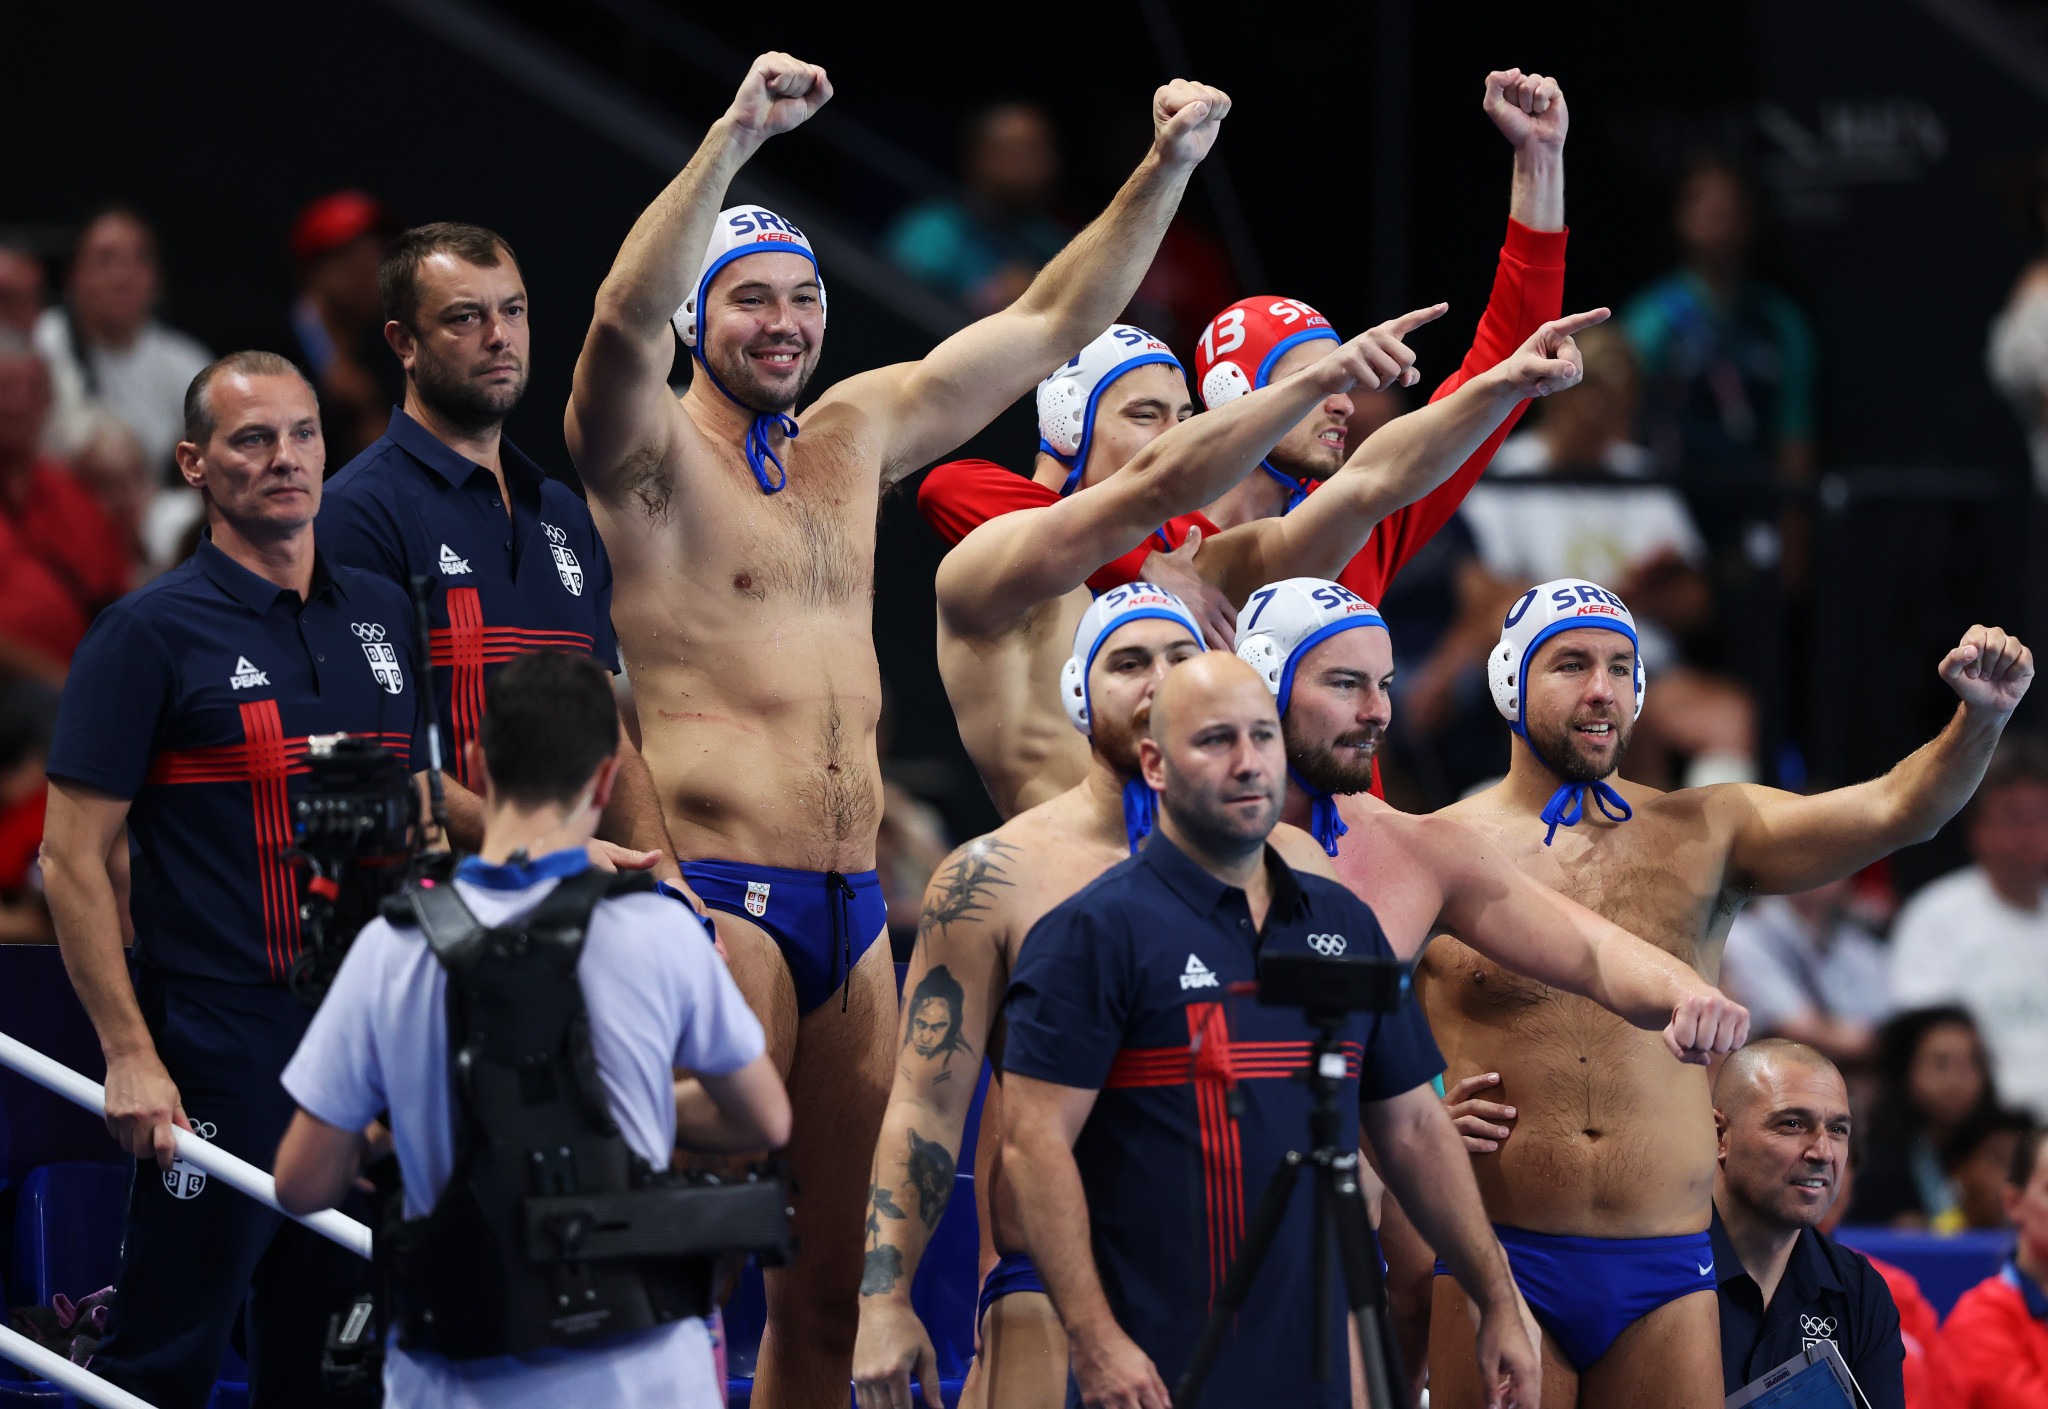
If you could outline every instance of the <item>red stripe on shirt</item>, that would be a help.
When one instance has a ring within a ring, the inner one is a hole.
[[[449,626],[429,633],[434,662],[452,666],[451,695],[451,747],[460,783],[477,791],[468,763],[467,744],[475,737],[482,715],[483,668],[486,663],[485,632],[478,591],[474,588],[450,588],[445,596]]]

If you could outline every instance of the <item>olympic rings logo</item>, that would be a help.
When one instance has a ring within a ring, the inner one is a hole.
[[[1307,937],[1307,944],[1318,953],[1327,957],[1334,957],[1344,952],[1347,946],[1347,939],[1342,934],[1312,934]]]
[[[1819,1338],[1831,1338],[1835,1333],[1837,1324],[1834,1318],[1810,1315],[1801,1315],[1801,1328],[1804,1336]]]
[[[374,623],[354,623],[351,628],[354,634],[361,640],[367,642],[383,641],[387,634],[386,629],[383,625]]]
[[[556,525],[543,523],[542,528],[549,541],[556,545],[566,545],[568,540],[567,532]]]

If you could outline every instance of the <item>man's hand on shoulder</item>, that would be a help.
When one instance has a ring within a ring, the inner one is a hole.
[[[1232,101],[1220,88],[1177,78],[1157,89],[1153,97],[1152,111],[1155,133],[1154,150],[1167,165],[1192,167],[1204,159],[1213,146]]]
[[[1569,123],[1568,110],[1557,80],[1516,68],[1487,74],[1483,106],[1488,116],[1518,151],[1544,147],[1561,150],[1565,142]]]
[[[824,68],[800,61],[785,53],[771,51],[756,58],[725,116],[738,132],[757,142],[794,129],[815,114],[834,93]]]
[[[1194,564],[1203,539],[1203,531],[1197,527],[1190,529],[1182,545],[1168,555],[1153,551],[1142,561],[1141,578],[1174,593],[1189,607],[1202,627],[1205,643],[1212,650],[1232,651],[1235,647],[1236,611],[1223,592],[1200,575]]]
[[[2009,716],[2026,693],[2035,672],[2031,650],[2001,628],[1973,625],[1955,648],[1946,655],[1938,669],[1943,680],[1953,689],[1966,707],[2001,717]]]

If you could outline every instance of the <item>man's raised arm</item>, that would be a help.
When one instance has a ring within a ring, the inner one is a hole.
[[[1324,398],[1359,387],[1375,390],[1413,379],[1414,354],[1401,339],[1442,314],[1445,304],[1415,311],[1366,332],[1288,378],[1185,421],[1149,443],[1112,476],[1039,511],[1002,515],[976,528],[943,560],[936,579],[939,608],[949,628],[962,635],[987,636],[1012,624],[1040,605],[1082,585],[1102,564],[1127,554],[1163,523],[1215,499],[1249,473],[1297,421]]]
[[[592,323],[577,364],[564,426],[569,447],[582,479],[601,493],[615,493],[618,473],[628,458],[659,465],[673,419],[667,382],[673,361],[672,316],[692,292],[715,221],[733,176],[769,137],[799,126],[833,95],[825,70],[776,51],[756,58],[727,113],[714,123],[688,164],[635,223],[598,292]]]
[[[1600,1004],[1638,1028],[1663,1031],[1667,1049],[1682,1062],[1704,1065],[1716,1054],[1736,1050],[1748,1039],[1748,1013],[1678,958],[1650,944],[1536,880],[1495,854],[1481,835],[1448,818],[1421,819],[1414,833],[1431,858],[1430,872],[1440,878],[1443,893],[1440,923],[1466,944],[1506,968]]]
[[[1336,474],[1289,515],[1236,526],[1207,542],[1197,565],[1236,603],[1265,583],[1293,576],[1335,577],[1359,552],[1376,524],[1388,514],[1419,499],[1454,473],[1521,402],[1575,385],[1582,375],[1582,363],[1572,335],[1605,320],[1610,314],[1603,307],[1546,324],[1503,362],[1425,407],[1394,419],[1367,439]]]
[[[837,384],[819,403],[854,398],[878,429],[885,483],[911,472],[966,441],[1057,366],[1106,329],[1135,293],[1179,205],[1192,171],[1213,146],[1231,101],[1220,89],[1177,79],[1155,91],[1152,108],[1155,136],[1151,149],[1105,211],[1044,268],[1016,303],[952,335],[920,361],[881,368]]]
[[[2031,651],[2002,629],[1974,624],[1937,669],[1961,700],[1959,707],[1942,733],[1875,780],[1811,796],[1801,796],[1756,785],[1732,785],[1714,790],[1719,804],[1737,809],[1730,853],[1731,881],[1759,893],[1797,893],[1850,874],[1903,846],[1926,840],[1959,811],[1976,790],[2010,715],[2025,694],[2035,671]]]

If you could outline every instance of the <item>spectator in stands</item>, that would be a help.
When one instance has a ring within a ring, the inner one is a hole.
[[[1751,277],[1748,269],[1754,226],[1754,198],[1735,167],[1720,157],[1705,156],[1694,161],[1681,179],[1673,216],[1682,265],[1634,297],[1620,320],[1643,365],[1650,389],[1647,419],[1652,448],[1666,471],[1694,481],[1804,483],[1814,464],[1816,338],[1806,314],[1784,293]]]
[[[2048,1119],[2048,906],[2043,905],[2043,888],[2048,882],[2048,740],[2008,732],[1981,783],[1966,815],[1966,838],[1973,864],[1930,883],[1906,903],[1893,930],[1891,972],[1893,996],[1900,1006],[1957,1004],[1970,1012],[1983,1036],[2000,1093],[2039,1119]]]
[[[979,317],[1004,308],[1021,295],[1039,268],[1064,246],[1071,233],[1050,212],[1061,174],[1052,119],[1028,103],[1000,103],[973,116],[963,132],[963,187],[956,197],[934,197],[915,204],[898,216],[882,237],[886,257],[922,283]]]
[[[153,473],[141,444],[130,428],[103,406],[88,407],[84,433],[70,460],[73,476],[93,493],[110,521],[127,556],[135,584],[140,586],[187,556],[185,540],[205,516],[201,495],[188,485],[167,486]]]
[[[1869,1118],[1856,1198],[1846,1220],[1854,1224],[1954,1228],[1962,1226],[1961,1194],[1944,1169],[1942,1153],[1966,1122],[1998,1106],[1979,1032],[1967,1011],[1953,1006],[1918,1009],[1896,1015],[1878,1034],[1879,1096]]]
[[[31,676],[56,681],[95,612],[129,589],[129,569],[116,532],[92,494],[73,478],[66,467],[42,450],[43,431],[51,408],[51,378],[45,360],[17,334],[0,331],[0,634],[9,644],[0,650],[0,676]]]
[[[50,364],[56,395],[56,447],[66,455],[75,447],[88,401],[101,402],[128,424],[142,443],[153,472],[170,475],[173,451],[182,433],[184,393],[193,378],[212,358],[197,341],[151,317],[163,290],[156,233],[140,215],[126,206],[111,206],[91,217],[81,229],[71,255],[64,305],[46,310],[37,322],[34,341]]]
[[[1876,1057],[1878,1025],[1891,1013],[1886,952],[1881,942],[1850,908],[1856,882],[1851,876],[1796,895],[1764,897],[1748,903],[1732,924],[1722,959],[1721,986],[1750,1010],[1753,1035],[1783,1037],[1812,1046],[1840,1065],[1863,1064]]]
[[[2033,1133],[2034,1123],[2025,1113],[2005,1108],[1994,1108],[1974,1114],[1957,1129],[1943,1149],[1943,1169],[1958,1192],[1958,1218],[1955,1228],[1937,1227],[1935,1231],[1996,1231],[2008,1227],[2002,1192],[2007,1175],[2024,1141]]]
[[[47,943],[54,937],[36,866],[47,788],[44,771],[60,693],[41,681],[19,680],[0,685],[0,943]]]
[[[291,342],[283,348],[313,381],[319,394],[329,466],[342,467],[386,432],[392,408],[405,400],[404,370],[383,337],[384,319],[377,275],[379,261],[403,226],[386,207],[360,190],[343,190],[316,198],[305,206],[293,224],[288,243],[300,290],[290,312]]]
[[[27,245],[0,239],[0,329],[9,330],[25,338],[32,337],[36,321],[42,312],[44,273],[41,261]]]
[[[1817,1334],[1833,1342],[1860,1385],[1869,1409],[1904,1409],[1901,1319],[1884,1281],[1864,1257],[1817,1230],[1838,1196],[1851,1140],[1848,1091],[1836,1067],[1813,1048],[1780,1039],[1762,1039],[1727,1057],[1715,1078],[1713,1101],[1718,1147],[1711,1230],[1719,1303],[1725,1393],[1732,1395],[1809,1346]],[[1810,1329],[1820,1320],[1829,1323],[1825,1333]]]
[[[1952,1310],[1942,1333],[1946,1369],[1957,1393],[1957,1409],[2033,1409],[2048,1402],[2048,1159],[2041,1153],[2048,1142],[2048,1129],[2034,1132],[2021,1143],[2002,1193],[2004,1210],[2019,1236],[2012,1255],[1998,1273],[1962,1295]]]
[[[1463,507],[1486,571],[1516,592],[1557,577],[1581,577],[1608,587],[1632,604],[1652,699],[1631,740],[1626,777],[1667,789],[1676,781],[1674,761],[1687,758],[1684,786],[1754,779],[1755,709],[1745,689],[1729,679],[1692,667],[1680,658],[1679,639],[1708,620],[1713,604],[1705,544],[1683,497],[1671,486],[1643,480],[1655,468],[1650,453],[1631,439],[1640,401],[1640,378],[1626,336],[1606,325],[1578,339],[1586,373],[1580,385],[1545,400],[1537,427],[1509,438]],[[1480,653],[1494,644],[1487,632]]]
[[[1987,370],[1993,385],[2011,401],[2027,432],[2036,488],[2048,495],[2048,251],[2025,266],[2004,307],[1992,320],[1986,354]],[[2048,151],[2036,159],[2029,212],[2037,236],[2048,238]]]

